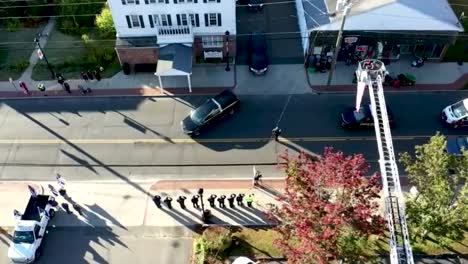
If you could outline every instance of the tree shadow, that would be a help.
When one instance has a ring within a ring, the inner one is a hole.
[[[168,142],[172,144],[175,144],[170,138],[152,129],[147,126],[128,116],[118,111],[113,111],[123,117],[124,117],[124,123],[137,130],[144,134],[146,134],[146,131],[150,131],[151,132]]]
[[[112,168],[103,163],[99,160],[81,148],[77,145],[71,142],[66,138],[43,124],[28,114],[24,112],[19,112],[22,114],[28,119],[42,128],[57,138],[61,140],[74,149],[88,158],[95,163],[101,166],[106,170],[120,179],[126,182],[131,186],[138,190],[144,194],[151,196],[151,194],[140,186],[129,179]]]
[[[89,205],[85,204],[85,205],[89,210],[98,215],[99,215],[109,221],[113,224],[125,230],[127,230],[127,228],[121,224],[118,220],[113,217],[108,213],[102,207],[95,203],[93,205]]]
[[[100,174],[92,167],[89,162],[76,156],[77,155],[72,154],[65,150],[61,149],[61,152],[71,159],[88,169],[95,173],[96,174]]]

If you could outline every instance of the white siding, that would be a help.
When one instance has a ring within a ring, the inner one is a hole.
[[[139,4],[122,4],[122,0],[108,0],[118,37],[131,37],[156,36],[156,26],[151,29],[148,15],[153,14],[171,14],[172,25],[176,26],[177,22],[176,15],[183,13],[195,13],[199,15],[200,27],[193,27],[193,32],[195,35],[214,34],[223,34],[228,30],[232,35],[236,35],[236,19],[235,0],[220,0],[220,2],[210,2],[204,3],[203,0],[197,0],[197,3],[179,3],[175,4],[173,0],[169,0],[169,3],[153,3],[145,4],[145,0],[139,0]],[[142,15],[144,22],[144,28],[129,28],[127,24],[126,15]],[[206,27],[204,15],[207,13],[221,13],[221,26],[214,26]],[[178,42],[175,38],[174,42]]]

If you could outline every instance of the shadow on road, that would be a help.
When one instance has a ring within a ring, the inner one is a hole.
[[[166,141],[170,143],[175,144],[170,138],[165,135],[160,133],[155,130],[148,127],[134,119],[129,117],[126,115],[118,111],[113,111],[123,117],[124,117],[124,123],[137,130],[144,134],[146,134],[147,131],[149,131],[153,133]]]
[[[8,246],[10,243],[12,239],[12,237],[10,233],[6,230],[1,227],[0,228],[0,242],[1,242],[6,245]]]

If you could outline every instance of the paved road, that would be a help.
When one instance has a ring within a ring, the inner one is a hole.
[[[274,176],[282,175],[274,165],[278,160],[276,154],[286,149],[320,153],[325,146],[333,146],[348,153],[362,152],[370,162],[378,160],[376,143],[373,139],[373,131],[345,131],[339,128],[338,117],[340,110],[354,103],[353,95],[300,95],[291,97],[289,104],[285,107],[288,98],[284,95],[254,95],[241,97],[242,105],[240,112],[193,141],[180,131],[180,121],[190,110],[192,105],[198,105],[207,98],[198,96],[173,99],[169,98],[99,98],[52,100],[53,99],[3,101],[0,110],[0,154],[2,179],[48,179],[58,172],[73,180],[125,178],[144,179],[152,178],[251,177],[251,164],[259,164],[265,175]],[[441,126],[438,117],[441,108],[464,97],[464,93],[428,93],[388,94],[386,99],[396,115],[397,126],[393,133],[396,152],[411,151],[415,144],[421,144],[438,131],[447,134],[463,134],[467,131],[448,131]],[[271,128],[276,124],[284,107],[285,111],[280,123],[285,141],[277,143],[269,140]]]
[[[164,263],[188,263],[191,253],[192,239],[188,237],[179,237],[175,238],[171,237],[155,236],[155,233],[149,233],[127,232],[119,234],[114,233],[110,228],[72,227],[67,227],[63,228],[50,228],[43,245],[42,257],[36,264],[56,263],[79,264],[85,263],[96,264],[102,264],[106,263],[119,264],[133,263],[137,264]],[[8,246],[5,240],[0,240],[0,263],[10,263],[7,256]]]

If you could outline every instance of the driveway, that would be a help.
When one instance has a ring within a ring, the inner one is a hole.
[[[247,3],[238,2],[237,11],[237,51],[236,64],[247,64],[247,56],[248,34],[255,31],[259,31],[267,33],[268,53],[271,64],[299,64],[303,63],[303,55],[300,36],[296,10],[294,2],[284,1],[280,0],[265,0],[265,4],[263,10],[257,13],[249,12],[246,6]],[[295,32],[293,33],[285,33],[287,32]]]

